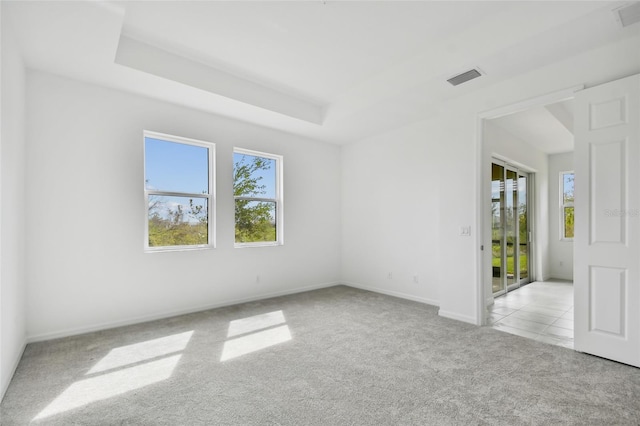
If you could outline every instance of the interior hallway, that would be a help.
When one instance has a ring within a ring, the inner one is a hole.
[[[543,282],[535,282],[496,298],[494,304],[490,309],[488,323],[495,329],[548,343],[573,349],[573,283],[568,281],[554,280]]]

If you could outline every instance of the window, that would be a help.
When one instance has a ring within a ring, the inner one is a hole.
[[[561,239],[566,240],[573,240],[574,236],[574,172],[561,172],[560,177],[560,192],[561,230],[560,228],[561,235]]]
[[[147,207],[146,219],[145,250],[150,251],[176,250],[211,247],[214,245],[214,186],[213,182],[214,154],[214,144],[144,131],[145,200]]]
[[[235,247],[252,246],[279,245],[283,243],[282,214],[282,157],[275,155],[240,149],[234,149],[234,168],[233,183],[235,203]]]

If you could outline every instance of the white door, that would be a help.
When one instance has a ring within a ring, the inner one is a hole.
[[[640,367],[640,74],[578,92],[575,99],[575,221],[574,254],[574,339],[576,350]]]

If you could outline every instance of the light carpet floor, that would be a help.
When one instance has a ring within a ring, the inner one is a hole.
[[[583,354],[569,349],[439,317],[435,307],[342,286],[337,287],[202,312],[169,319],[29,345],[0,408],[1,425],[45,424],[56,425],[553,425],[640,425],[640,369]]]

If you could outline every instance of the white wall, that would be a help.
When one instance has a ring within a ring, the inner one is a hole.
[[[422,136],[433,131],[431,127],[434,123],[425,122],[342,147],[343,170],[342,202],[345,207],[342,211],[343,226],[342,231],[342,281],[350,285],[433,304],[438,303],[438,209],[431,201],[439,197],[441,175],[438,164],[438,144]]]
[[[0,401],[4,394],[24,349],[26,334],[26,315],[25,256],[25,214],[26,210],[24,193],[25,177],[25,142],[24,137],[25,115],[25,73],[23,63],[16,44],[13,38],[10,24],[3,14],[0,18],[1,24],[1,43],[0,90],[1,94],[0,119],[0,264]],[[0,16],[4,5],[0,2]]]
[[[340,151],[338,147],[140,97],[37,72],[27,74],[28,161],[27,196],[28,292],[28,332],[30,340],[43,339],[204,308],[335,284],[339,279],[340,251]],[[143,198],[143,152],[142,133],[145,129],[217,143],[217,248],[212,250],[153,253],[143,253],[143,231],[146,207]],[[232,151],[235,146],[284,155],[285,246],[235,249],[232,180]]]
[[[638,36],[576,56],[441,104],[438,113],[422,122],[343,148],[343,278],[348,281],[415,298],[433,299],[440,307],[440,315],[474,323],[479,323],[483,300],[479,283],[482,237],[478,232],[480,226],[481,184],[480,166],[482,159],[478,138],[478,117],[480,113],[580,84],[592,86],[640,71],[640,57],[628,54],[637,48]],[[432,253],[436,253],[424,266],[435,269],[429,271],[427,285],[410,286],[407,281],[417,266],[413,259],[425,260]],[[437,222],[428,225],[413,238],[424,240],[408,242],[407,231],[422,212]],[[437,176],[437,187],[428,189],[428,196],[418,189],[433,176]],[[460,226],[471,226],[471,237],[459,236]],[[406,193],[418,198],[407,203],[399,203]],[[393,267],[394,279],[385,282],[385,273]],[[412,171],[405,170],[401,163],[404,158],[409,159]],[[414,183],[418,170],[423,171],[427,176]],[[365,207],[379,206],[374,212]],[[547,173],[540,173],[543,180]]]
[[[573,241],[560,240],[561,234],[560,226],[561,224],[560,189],[559,176],[560,172],[573,171],[574,167],[573,158],[573,152],[549,155],[549,218],[550,264],[550,277],[560,279],[573,280]]]
[[[523,140],[498,126],[490,120],[484,120],[483,179],[482,184],[484,189],[485,211],[484,235],[486,236],[484,243],[485,247],[491,247],[491,211],[490,207],[491,191],[491,164],[492,158],[502,159],[524,171],[534,173],[535,186],[534,191],[535,200],[533,208],[530,212],[533,218],[534,242],[531,248],[533,252],[533,264],[529,266],[533,269],[535,280],[542,281],[549,278],[549,221],[548,217],[549,205],[548,156]],[[484,270],[485,294],[488,300],[492,298],[491,250],[484,250]]]

